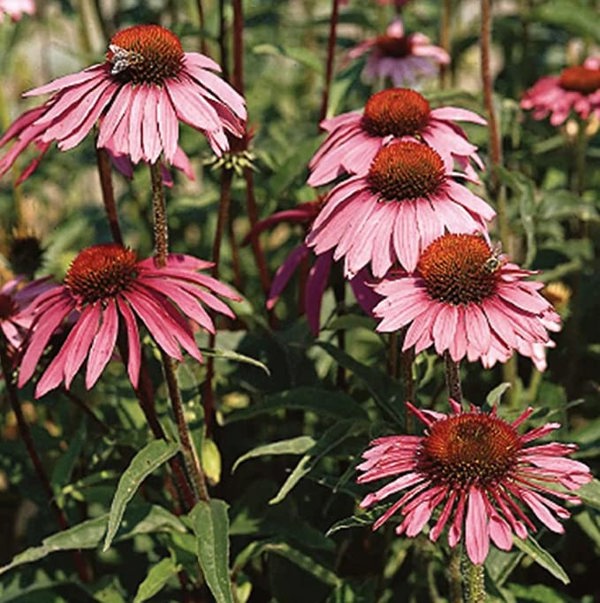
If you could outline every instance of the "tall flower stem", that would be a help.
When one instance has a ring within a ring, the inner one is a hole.
[[[388,375],[394,379],[397,379],[398,375],[398,333],[393,331],[390,335],[388,345]]]
[[[110,160],[108,154],[105,149],[96,147],[96,154],[99,177],[104,205],[110,229],[114,242],[123,246],[123,240],[119,222],[112,180]]]
[[[0,363],[7,393],[11,407],[16,417],[18,430],[39,481],[42,487],[61,530],[69,529],[69,524],[65,514],[56,502],[51,484],[42,462],[37,452],[29,426],[21,408],[16,387],[12,377],[13,372],[8,352],[4,343],[0,341]],[[73,562],[78,575],[82,582],[89,582],[91,577],[87,566],[80,550],[74,550],[73,555]]]
[[[483,565],[474,564],[467,558],[465,558],[466,571],[465,580],[465,603],[485,603],[487,598],[486,595],[484,577],[484,570]]]
[[[493,97],[493,80],[491,70],[491,43],[492,21],[491,0],[481,0],[481,30],[480,35],[481,61],[481,75],[483,91],[483,97],[487,115],[489,138],[489,148],[491,164],[490,191],[491,195],[496,198],[498,214],[498,222],[501,240],[506,249],[508,249],[510,234],[508,221],[505,195],[500,195],[500,185],[498,169],[502,164],[502,146],[498,119]]]
[[[251,167],[245,165],[243,172],[246,188],[246,202],[247,214],[250,225],[250,242],[255,261],[259,274],[259,278],[264,294],[268,294],[270,287],[270,279],[265,258],[260,243],[258,235],[254,234],[255,226],[258,221],[258,209],[254,189],[254,175]],[[233,71],[232,84],[240,94],[244,96],[244,17],[242,0],[232,0],[233,10]],[[250,138],[247,131],[240,141],[235,140],[234,144],[239,146],[242,153],[247,150]]]
[[[158,418],[155,407],[153,389],[145,358],[142,354],[141,362],[139,383],[137,388],[133,388],[141,409],[153,435],[157,439],[161,439],[166,440],[166,435]],[[169,464],[178,488],[178,492],[182,499],[187,510],[191,510],[196,503],[196,499],[179,458],[176,457],[169,460]],[[124,364],[126,365],[128,356],[128,349],[123,337],[119,336],[117,340],[119,352]]]
[[[329,102],[330,90],[333,74],[336,42],[337,36],[337,28],[339,17],[339,0],[332,0],[332,5],[326,62],[325,69],[325,78],[322,99],[320,114],[320,121],[324,119],[327,115],[327,111]]]
[[[448,568],[449,592],[449,599],[450,603],[463,603],[462,581],[461,562],[461,552],[459,546],[455,546],[450,553],[450,558]]]
[[[460,365],[452,359],[448,351],[444,353],[445,370],[446,380],[449,396],[457,402],[461,403],[463,399],[461,382],[460,379]]]
[[[586,166],[586,162],[588,146],[588,135],[586,131],[586,122],[583,120],[577,120],[578,127],[577,136],[575,142],[575,173],[573,190],[577,195],[581,195],[584,193],[586,186],[586,175],[587,171]]]
[[[200,460],[193,444],[185,416],[176,374],[174,361],[166,353],[162,352],[162,362],[169,395],[176,422],[185,463],[193,484],[195,497],[206,502],[209,498],[205,477]],[[153,222],[155,243],[155,261],[159,267],[165,267],[168,254],[168,227],[165,197],[159,163],[150,164],[152,191]]]
[[[204,30],[206,21],[205,16],[203,4],[202,0],[196,0],[196,5],[198,13],[199,24],[200,34],[200,50],[202,54],[207,54],[206,33]]]
[[[451,55],[451,27],[452,5],[452,0],[443,0],[441,9],[440,30],[440,46]],[[449,82],[449,65],[441,64],[439,68],[439,79],[441,89],[447,89]]]
[[[493,80],[491,70],[492,12],[491,0],[481,0],[481,28],[480,37],[481,59],[481,74],[484,102],[486,109],[488,124],[491,170],[489,192],[496,201],[498,226],[500,239],[504,249],[510,254],[512,250],[512,242],[508,216],[505,187],[501,185],[499,177],[499,169],[502,165],[502,144],[499,123],[493,97]],[[512,385],[508,393],[508,400],[511,405],[515,403],[517,395],[518,375],[516,356],[512,356],[503,366],[503,378]]]
[[[227,22],[225,12],[225,0],[218,0],[219,8],[219,28],[218,39],[220,58],[220,63],[222,70],[223,77],[227,80],[229,79],[229,63],[228,56],[227,33]]]

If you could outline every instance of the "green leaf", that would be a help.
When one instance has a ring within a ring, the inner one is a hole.
[[[110,514],[105,514],[99,517],[85,521],[66,530],[57,533],[45,538],[40,546],[30,548],[14,557],[10,564],[0,567],[0,575],[18,566],[34,562],[43,558],[54,552],[82,549],[93,549],[98,546],[106,530]],[[185,532],[185,528],[179,519],[163,508],[153,505],[143,504],[128,508],[117,534],[117,540],[123,540],[137,535],[165,531],[176,531]]]
[[[232,468],[232,474],[241,463],[249,459],[269,455],[299,454],[303,454],[315,444],[315,440],[309,436],[301,436],[276,442],[254,448],[237,459]]]
[[[180,569],[171,558],[166,558],[151,567],[146,577],[139,586],[133,603],[141,603],[149,599],[162,590],[169,580],[178,573]]]
[[[404,426],[405,418],[404,395],[402,385],[392,379],[385,373],[375,368],[362,364],[343,351],[333,345],[326,342],[319,342],[315,344],[322,348],[343,367],[353,372],[355,376],[362,380],[375,401],[386,414],[397,424]]]
[[[206,356],[229,360],[240,363],[252,365],[264,371],[267,375],[271,375],[270,371],[266,365],[258,360],[249,356],[230,350],[224,350],[215,348],[211,349],[200,347],[201,352]]]
[[[357,516],[352,516],[338,521],[330,527],[326,533],[327,538],[328,537],[337,532],[343,530],[352,528],[369,526],[373,524],[373,519],[365,515],[361,517]]]
[[[562,31],[567,31],[576,36],[591,36],[595,41],[600,42],[600,25],[597,12],[594,8],[590,8],[579,3],[576,8],[571,0],[553,0],[552,2],[542,3],[539,8],[532,13],[531,17],[534,23],[545,23],[557,26]]]
[[[595,543],[596,547],[600,547],[600,517],[596,518],[596,514],[592,515],[589,511],[585,511],[577,514],[575,517],[575,521],[590,539]]]
[[[45,538],[40,546],[36,547],[32,547],[17,555],[13,559],[10,564],[0,568],[0,575],[18,566],[40,560],[53,552],[95,548],[105,532],[107,520],[107,515],[86,521],[73,527]]]
[[[576,492],[577,496],[579,496],[583,503],[600,511],[600,482],[597,478],[580,487]]]
[[[536,245],[534,220],[535,210],[534,187],[533,181],[522,173],[511,171],[499,166],[496,168],[501,180],[512,190],[519,205],[520,221],[526,236],[527,250],[524,266],[531,266],[536,254]]]
[[[287,544],[283,543],[269,543],[263,547],[262,551],[273,553],[284,557],[298,566],[311,574],[326,584],[336,587],[342,583],[341,579],[332,571],[319,564],[312,558],[294,549]]]
[[[570,580],[564,569],[560,565],[549,552],[542,548],[540,544],[534,539],[530,537],[524,540],[514,536],[514,543],[519,549],[528,555],[538,564],[545,569],[564,584],[569,584]]]
[[[226,424],[282,410],[295,409],[314,412],[320,415],[327,415],[336,418],[345,418],[353,417],[367,419],[367,413],[352,397],[342,392],[333,391],[309,387],[300,387],[265,397],[265,401],[259,404],[255,404],[247,408],[230,413],[226,418]]]
[[[519,602],[536,603],[565,603],[571,600],[570,598],[566,597],[564,593],[560,593],[553,589],[545,585],[540,584],[528,585],[511,584],[509,588],[511,592],[517,596]]]
[[[297,484],[302,478],[308,474],[320,459],[334,449],[342,442],[346,439],[366,430],[369,424],[365,422],[357,421],[353,419],[339,421],[329,428],[310,450],[299,462],[282,486],[276,496],[269,501],[269,504],[276,504],[284,500],[287,495]]]
[[[278,46],[271,44],[258,44],[252,49],[255,54],[278,56],[285,57],[313,70],[318,73],[322,73],[323,67],[321,59],[308,49],[303,47]]]
[[[499,385],[491,390],[486,397],[486,402],[490,407],[498,405],[503,395],[512,385],[508,382],[504,382]]]
[[[192,528],[197,538],[197,554],[200,566],[207,584],[210,590],[218,603],[234,603],[229,572],[229,520],[227,510],[227,505],[224,501],[213,499],[208,502],[200,501],[189,514],[192,524]]]
[[[70,482],[72,473],[80,455],[87,437],[87,428],[84,420],[72,438],[66,453],[62,454],[58,460],[54,468],[51,479],[51,483],[55,491],[56,500],[59,507],[64,506],[64,495],[62,488]]]
[[[208,481],[213,486],[219,483],[221,478],[222,464],[221,455],[219,449],[214,441],[208,438],[203,438],[201,445],[201,454],[202,466]]]
[[[504,584],[522,560],[525,554],[514,549],[508,552],[500,550],[494,547],[491,547],[485,562],[486,570],[489,578],[497,589],[501,590]]]
[[[179,450],[179,444],[160,440],[153,440],[135,455],[119,481],[110,509],[108,526],[103,549],[104,551],[108,549],[119,527],[124,511],[140,485],[150,473],[176,454]]]

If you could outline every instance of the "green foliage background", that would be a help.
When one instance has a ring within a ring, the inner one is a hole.
[[[297,311],[297,291],[290,287],[270,320],[251,253],[241,248],[241,277],[234,275],[230,244],[224,244],[221,277],[243,291],[236,324],[222,323],[216,347],[237,352],[216,360],[217,425],[209,437],[203,425],[201,394],[207,372],[190,361],[179,368],[188,419],[212,485],[213,501],[179,517],[165,485],[164,458],[177,452],[177,443],[156,449],[122,368],[113,362],[96,388],[88,393],[77,378],[72,391],[94,411],[92,418],[58,390],[34,402],[30,388],[21,397],[58,502],[75,528],[59,534],[49,507],[16,434],[14,419],[3,399],[0,456],[1,602],[175,601],[352,603],[447,600],[447,550],[425,538],[396,539],[392,526],[372,534],[371,514],[356,508],[364,489],[356,486],[354,465],[371,438],[405,429],[402,385],[386,373],[387,341],[350,301],[338,304],[330,291],[324,300],[323,330],[316,341]],[[600,136],[592,123],[582,159],[576,121],[563,129],[521,113],[518,103],[522,93],[538,79],[599,50],[598,2],[584,0],[524,1],[495,4],[494,31],[495,102],[501,118],[505,167],[499,174],[507,190],[515,261],[540,272],[543,282],[562,281],[572,292],[555,350],[549,352],[549,370],[541,377],[527,360],[518,360],[518,388],[500,413],[510,419],[529,403],[538,409],[530,426],[557,419],[563,426],[557,437],[581,446],[576,456],[597,471],[600,450],[599,361],[600,354],[599,187]],[[307,163],[321,139],[318,127],[331,2],[255,0],[244,2],[245,76],[255,170],[255,191],[261,217],[315,198],[315,191],[306,185]],[[206,24],[200,29],[196,2],[62,2],[38,1],[38,16],[0,24],[0,122],[3,128],[28,105],[18,97],[25,89],[102,60],[109,32],[134,23],[163,23],[181,36],[185,50],[197,50],[203,35],[213,56],[219,57],[219,5],[205,1]],[[46,251],[41,273],[61,278],[73,257],[85,246],[111,240],[96,184],[94,144],[90,138],[68,154],[52,149],[35,174],[16,190],[7,175],[0,184],[0,224],[6,238],[13,227],[25,224],[41,236]],[[509,553],[493,552],[486,563],[486,581],[491,601],[599,601],[597,573],[600,549],[600,487],[596,481],[583,494],[585,505],[575,508],[563,536],[544,532]],[[219,200],[220,175],[202,135],[182,127],[182,145],[191,158],[198,178],[192,184],[177,174],[167,197],[172,249],[210,259]],[[483,113],[478,57],[479,3],[453,0],[450,86],[442,90],[435,79],[423,88],[433,105],[454,104]],[[361,65],[344,60],[345,50],[385,29],[393,10],[368,0],[355,0],[341,10],[336,72],[329,107],[330,115],[361,108],[373,89],[361,79]],[[144,255],[152,253],[149,174],[139,165],[131,182],[115,175],[119,209],[127,243]],[[414,366],[419,404],[429,408],[447,409],[442,364],[434,354],[423,353]],[[504,379],[500,366],[485,372],[480,365],[463,366],[465,399],[479,406]],[[415,0],[404,9],[406,28],[438,39],[442,1]],[[282,225],[261,238],[272,274],[301,239],[302,231]],[[238,244],[248,232],[243,178],[234,177],[232,230]],[[174,442],[176,431],[164,391],[157,352],[152,348],[151,371],[158,389],[158,414]],[[92,580],[84,584],[73,573],[72,550],[81,548]],[[474,126],[467,131],[487,161],[487,131]],[[223,2],[227,33],[231,28],[231,5]],[[103,547],[111,519],[115,529],[110,547]]]

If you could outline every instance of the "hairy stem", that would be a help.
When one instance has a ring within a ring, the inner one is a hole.
[[[485,589],[484,574],[484,570],[483,565],[474,564],[469,560],[465,558],[464,563],[466,565],[465,586],[465,603],[485,603],[487,598]]]
[[[108,154],[105,149],[96,147],[96,152],[97,164],[102,194],[105,209],[112,237],[115,243],[123,246],[123,240],[119,222],[112,180],[110,160]]]
[[[461,552],[458,545],[451,550],[447,573],[449,582],[449,599],[450,603],[463,603],[462,581],[461,564]]]
[[[452,359],[448,351],[444,353],[445,370],[446,380],[449,397],[460,404],[463,399],[460,375],[460,365]]]
[[[200,460],[194,447],[184,413],[182,401],[173,359],[161,350],[162,361],[168,392],[176,422],[186,468],[194,486],[195,499],[209,500],[206,481]],[[165,267],[168,255],[168,227],[166,205],[159,164],[155,163],[150,165],[152,188],[152,197],[155,246],[155,262],[160,267]]]
[[[209,497],[206,479],[202,467],[201,462],[191,438],[191,435],[185,417],[181,395],[177,380],[174,360],[162,351],[162,360],[168,391],[176,421],[186,467],[187,471],[192,477],[194,488],[194,493],[197,498],[204,501],[208,501]]]
[[[157,439],[167,439],[164,431],[157,415],[154,400],[154,395],[151,381],[144,356],[142,354],[139,381],[138,386],[133,388],[141,409],[152,432],[153,436]],[[177,487],[177,492],[181,497],[186,510],[191,510],[195,504],[196,500],[188,479],[179,458],[172,458],[168,462],[174,477]],[[127,346],[123,338],[120,335],[117,340],[120,355],[124,364],[127,365],[128,351]]]

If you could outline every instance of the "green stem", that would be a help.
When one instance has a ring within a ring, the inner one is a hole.
[[[466,572],[465,581],[466,585],[465,600],[466,603],[485,603],[487,597],[485,589],[484,572],[483,565],[474,564],[469,560],[465,558]]]
[[[526,404],[532,404],[536,400],[542,380],[542,373],[534,367],[532,370],[531,378],[524,397]]]
[[[458,545],[451,550],[448,568],[449,592],[449,599],[450,603],[463,603],[462,581],[461,564],[461,550]]]
[[[163,366],[168,392],[176,422],[186,468],[194,486],[195,499],[207,501],[209,497],[204,473],[197,453],[192,441],[188,425],[186,421],[173,358],[161,351]],[[152,198],[155,247],[155,260],[158,267],[164,267],[167,261],[168,253],[168,227],[166,205],[159,163],[150,164],[152,188]]]
[[[451,26],[452,4],[452,0],[443,0],[440,24],[440,45],[450,56],[451,52]],[[440,88],[443,90],[448,87],[449,73],[449,65],[440,65],[439,72],[439,76]]]
[[[581,195],[584,193],[586,186],[586,161],[588,145],[588,137],[586,131],[586,122],[582,120],[578,120],[578,130],[576,139],[575,154],[575,175],[574,190],[576,194]]]

